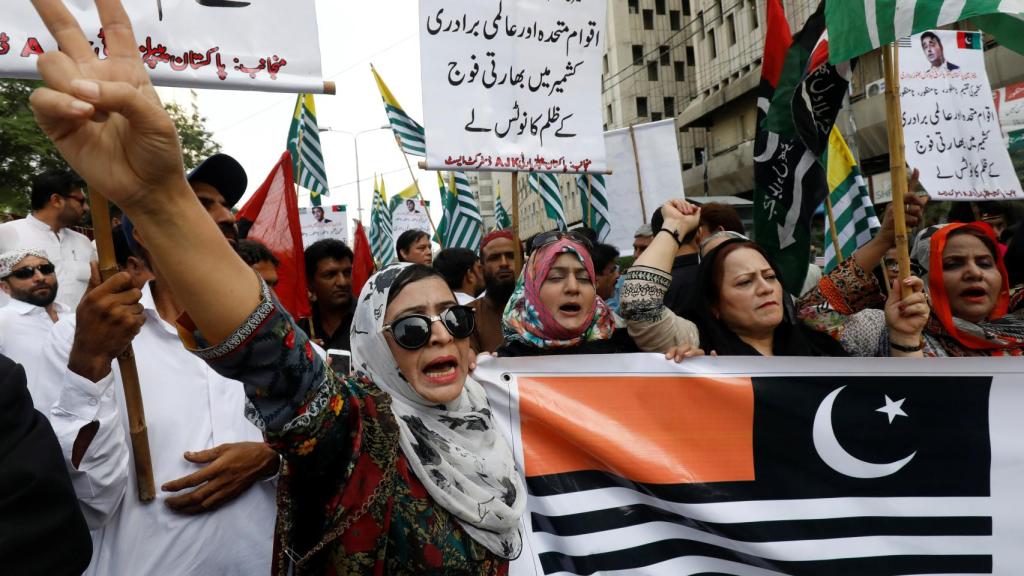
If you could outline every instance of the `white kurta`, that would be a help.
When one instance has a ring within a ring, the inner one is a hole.
[[[99,431],[77,470],[70,470],[73,484],[92,532],[94,547],[93,559],[86,574],[100,576],[137,574],[246,576],[270,572],[275,514],[275,481],[258,482],[239,497],[215,511],[197,516],[180,515],[166,506],[163,500],[176,494],[160,492],[160,485],[195,472],[202,467],[186,461],[182,454],[238,441],[262,441],[262,433],[244,417],[245,399],[242,383],[221,377],[183,347],[174,328],[157,315],[149,285],[143,291],[146,322],[133,344],[138,366],[157,491],[157,500],[144,505],[138,500],[120,376],[115,362],[110,375],[96,384],[69,371],[66,366],[74,335],[74,318],[59,321],[45,347],[36,380],[37,402],[50,401],[49,417],[68,462],[74,441],[81,427],[94,420],[100,423]]]
[[[45,308],[17,300],[11,299],[7,306],[0,308],[0,352],[23,366],[27,376],[27,381],[31,384],[41,356],[40,350],[55,325]],[[71,310],[59,302],[54,302],[54,308],[59,318],[63,318],[71,314]],[[35,407],[45,413],[48,407],[35,402]]]
[[[87,288],[91,273],[90,262],[98,260],[96,251],[89,239],[82,234],[66,228],[54,233],[49,225],[29,214],[25,219],[0,224],[0,253],[18,249],[40,249],[45,251],[50,261],[55,265],[58,284],[57,300],[72,309],[76,308]],[[4,298],[4,303],[8,302],[10,298]]]

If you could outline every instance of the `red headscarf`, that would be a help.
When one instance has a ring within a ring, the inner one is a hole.
[[[943,255],[949,235],[956,230],[970,229],[983,235],[990,240],[992,246],[998,246],[998,241],[993,230],[987,223],[979,222],[950,224],[941,228],[930,238],[929,275],[929,289],[934,314],[939,319],[946,331],[966,347],[975,350],[989,350],[1005,348],[1005,344],[986,340],[959,330],[954,322],[948,296],[943,278]],[[1008,274],[1001,254],[997,249],[993,256],[1002,278],[1002,284],[996,305],[986,320],[993,320],[1006,315],[1009,308],[1009,289]]]

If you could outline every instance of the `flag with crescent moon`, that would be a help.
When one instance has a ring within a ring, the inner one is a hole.
[[[747,576],[789,575],[1004,574],[1024,565],[1014,534],[1024,533],[1024,502],[1019,489],[1019,470],[1024,469],[1021,375],[1021,365],[995,367],[988,359],[946,363],[892,359],[702,358],[677,365],[652,355],[482,359],[473,377],[483,384],[499,427],[506,432],[529,491],[528,512],[523,519],[524,556],[511,565],[510,574],[723,574]]]

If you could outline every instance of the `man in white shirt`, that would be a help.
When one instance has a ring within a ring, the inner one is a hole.
[[[49,399],[49,417],[69,464],[72,481],[93,536],[94,556],[86,575],[132,574],[244,576],[269,572],[276,510],[274,478],[280,459],[263,441],[261,432],[245,418],[246,403],[242,383],[221,377],[180,343],[175,323],[183,311],[158,269],[153,268],[156,279],[138,291],[127,272],[118,274],[85,296],[76,316],[59,322],[45,347],[35,387]],[[146,418],[157,500],[147,505],[139,501],[119,371],[114,361],[129,341],[133,344]],[[232,158],[221,155],[193,172],[191,180],[209,215],[224,229],[231,225],[230,207],[245,192],[245,172]],[[143,242],[126,219],[122,224],[136,254],[146,259]],[[201,186],[195,176],[204,175]]]
[[[31,192],[31,205],[32,213],[23,219],[0,224],[0,253],[23,248],[42,249],[56,268],[56,278],[59,285],[57,301],[71,309],[75,308],[87,289],[91,273],[90,263],[97,260],[95,249],[88,237],[69,228],[80,223],[89,208],[84,192],[85,184],[75,173],[67,171],[46,171],[35,178]],[[9,300],[3,297],[4,304]]]
[[[433,267],[442,275],[454,294],[459,305],[466,305],[476,299],[484,289],[485,285],[482,265],[477,254],[471,250],[463,248],[448,248],[441,251],[433,261]]]
[[[0,309],[0,352],[23,366],[30,381],[33,377],[41,346],[57,321],[72,311],[55,300],[58,289],[54,266],[41,250],[21,249],[0,254],[0,289],[12,299],[8,305]]]

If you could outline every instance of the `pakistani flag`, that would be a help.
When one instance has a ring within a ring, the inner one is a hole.
[[[581,175],[576,178],[582,209],[584,225],[596,232],[599,240],[603,243],[611,231],[609,209],[606,193],[605,179],[603,175]]]
[[[881,226],[872,204],[865,182],[857,166],[856,161],[838,129],[833,127],[829,147],[822,158],[822,164],[826,167],[832,213],[836,220],[836,229],[843,259],[850,258],[857,249],[871,239]],[[824,238],[826,266],[826,273],[830,272],[839,264],[830,230],[827,226]]]
[[[558,180],[556,175],[551,173],[530,173],[529,178],[530,189],[539,194],[543,201],[546,213],[549,218],[555,221],[558,229],[563,230],[567,229],[567,223],[563,206],[563,202]]]
[[[372,253],[380,268],[390,263],[394,256],[391,220],[391,213],[387,205],[383,180],[378,184],[375,176],[374,190],[371,213],[371,224],[369,238]]]
[[[827,190],[824,170],[818,162],[818,157],[803,144],[793,131],[793,136],[787,137],[769,128],[770,107],[791,105],[791,100],[773,100],[774,95],[788,88],[792,90],[800,80],[810,52],[800,40],[805,36],[816,39],[821,36],[820,21],[812,18],[796,38],[792,37],[780,0],[768,0],[766,35],[761,82],[758,95],[758,118],[754,154],[754,217],[756,242],[770,254],[780,270],[784,286],[790,294],[799,294],[808,270],[810,247],[810,224],[814,213],[824,200]],[[789,110],[779,117],[792,118]]]
[[[371,66],[371,70],[376,81],[383,100],[388,119],[394,134],[399,143],[402,150],[407,154],[421,157],[425,157],[425,133],[424,128],[406,113],[386,85],[375,69]]]
[[[826,15],[830,38],[830,58],[833,63],[845,61],[905,37],[927,30],[969,19],[981,30],[993,35],[998,42],[1019,53],[1024,53],[1024,2],[1017,0],[834,0],[827,3]]]
[[[502,202],[500,184],[498,184],[496,189],[495,204],[495,209],[494,213],[495,217],[495,228],[499,230],[511,228],[513,224],[511,217],[504,207]]]
[[[466,248],[478,252],[483,235],[483,223],[477,202],[470,187],[469,181],[464,172],[454,172],[450,174],[451,184],[444,213],[451,216],[447,223],[443,247],[448,248]]]
[[[297,100],[288,139],[287,148],[292,157],[295,182],[300,186],[310,191],[310,198],[313,206],[321,206],[321,196],[329,194],[329,189],[319,135],[314,98],[312,94],[299,94]]]

